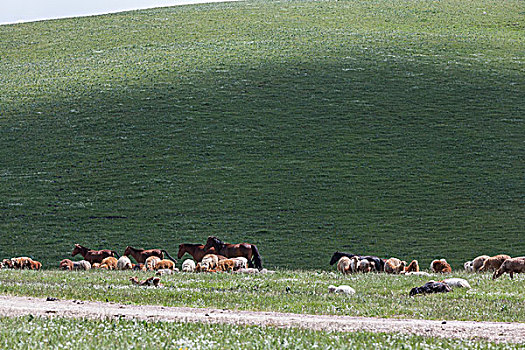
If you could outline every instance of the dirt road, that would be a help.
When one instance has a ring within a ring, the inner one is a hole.
[[[18,316],[25,315],[97,319],[121,317],[127,319],[193,322],[224,323],[242,325],[256,325],[286,327],[300,327],[318,330],[326,330],[350,332],[355,331],[386,332],[397,332],[427,336],[468,339],[476,338],[499,342],[525,343],[525,323],[474,322],[466,321],[438,321],[424,320],[372,318],[341,316],[305,315],[270,312],[261,312],[208,309],[202,309],[148,305],[126,305],[110,303],[63,300],[48,301],[42,298],[19,297],[0,295],[0,316]]]

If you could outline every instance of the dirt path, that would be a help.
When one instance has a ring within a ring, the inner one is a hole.
[[[339,316],[305,315],[270,312],[237,311],[214,309],[201,309],[177,307],[168,307],[149,305],[125,305],[110,303],[64,300],[48,301],[42,298],[19,297],[0,295],[0,316],[18,316],[31,314],[35,316],[48,316],[97,319],[119,317],[130,319],[194,322],[223,323],[242,325],[258,325],[284,327],[300,327],[318,330],[344,331],[397,332],[428,336],[468,339],[477,338],[498,342],[525,343],[525,323],[474,322],[466,321],[439,321],[404,319],[391,319]]]

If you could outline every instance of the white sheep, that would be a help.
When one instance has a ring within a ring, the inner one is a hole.
[[[182,264],[182,271],[185,272],[195,272],[196,266],[195,262],[191,259],[186,259]]]
[[[458,278],[447,278],[449,279],[444,279],[443,282],[450,286],[452,289],[457,288],[465,288],[470,289],[471,287],[468,281],[464,279]]]
[[[353,288],[347,285],[342,285],[338,287],[331,285],[328,288],[329,293],[338,293],[345,294],[349,295],[357,293],[356,292]]]
[[[122,256],[118,259],[117,264],[117,270],[131,270],[132,268],[132,264],[130,259],[126,256]]]
[[[235,265],[234,270],[237,270],[243,268],[247,268],[248,266],[248,259],[244,257],[236,257],[230,259],[235,261]]]
[[[468,261],[464,263],[464,270],[467,272],[474,272],[473,261]]]

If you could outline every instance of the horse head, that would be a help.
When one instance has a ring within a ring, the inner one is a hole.
[[[223,242],[216,237],[214,236],[209,236],[205,245],[203,249],[206,251],[210,249],[212,247],[216,249],[216,250],[220,250],[220,249],[224,244],[224,242]]]
[[[343,255],[342,256],[341,252],[337,251],[332,255],[330,262],[330,265],[334,265],[335,263],[339,261],[339,260]]]
[[[84,247],[79,244],[75,244],[75,247],[72,252],[72,256],[74,256],[80,253],[80,254],[84,254],[82,253],[88,249]]]
[[[127,246],[124,253],[124,256],[130,256],[128,255],[132,254],[133,248],[131,246]]]
[[[178,256],[177,254],[178,259],[181,259],[183,255],[184,255],[186,251],[185,246],[185,244],[180,244],[179,247]]]

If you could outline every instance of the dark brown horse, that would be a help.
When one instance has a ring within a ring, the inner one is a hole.
[[[85,260],[91,263],[91,264],[96,263],[101,263],[104,258],[110,257],[114,257],[118,258],[120,257],[117,252],[108,249],[98,250],[93,250],[83,246],[79,244],[75,244],[75,247],[72,253],[72,257],[78,254],[81,254]]]
[[[156,256],[163,260],[165,254],[171,260],[175,263],[178,262],[169,255],[167,251],[162,249],[151,249],[147,250],[141,249],[136,249],[130,246],[127,246],[124,255],[127,256],[131,255],[135,259],[137,263],[141,264],[145,263],[146,259],[151,256]]]
[[[216,254],[215,248],[211,247],[208,251],[204,249],[204,245],[200,244],[180,244],[178,253],[177,257],[180,259],[186,253],[187,253],[193,257],[196,262],[200,262],[205,255],[208,254]]]
[[[248,259],[248,263],[249,267],[255,267],[260,270],[262,269],[262,259],[260,255],[256,246],[252,244],[248,243],[232,244],[223,242],[214,236],[209,236],[203,250],[207,250],[212,247],[216,249],[217,254],[223,255],[228,258],[239,257],[244,257]]]

